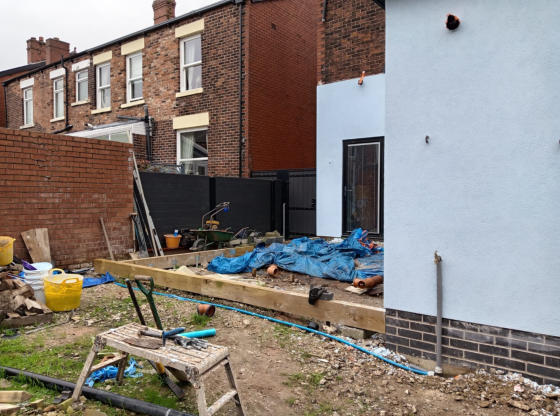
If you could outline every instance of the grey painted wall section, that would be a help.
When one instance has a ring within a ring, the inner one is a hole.
[[[385,135],[385,74],[380,74],[365,77],[362,87],[358,85],[358,78],[317,86],[317,193],[316,212],[317,226],[316,233],[320,236],[340,237],[342,230],[342,185],[343,163],[343,140],[381,136]]]
[[[559,294],[560,290],[560,105],[560,32],[556,29],[560,16],[560,1],[470,0],[388,0],[387,5],[387,53],[386,57],[387,127],[385,156],[385,307],[428,314],[436,314],[434,249],[443,256],[444,317],[560,336]],[[450,33],[444,24],[448,12],[458,15],[462,22],[458,30]],[[424,140],[426,134],[431,137],[429,145]]]

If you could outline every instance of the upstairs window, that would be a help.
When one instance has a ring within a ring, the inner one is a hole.
[[[64,85],[63,78],[58,78],[53,81],[53,105],[54,109],[53,114],[54,119],[56,119],[64,117]]]
[[[143,97],[143,91],[142,68],[142,52],[131,55],[128,55],[126,59],[127,81],[127,102],[130,102],[144,98]]]
[[[97,109],[103,109],[111,107],[111,98],[110,75],[110,63],[107,63],[96,66],[96,77],[97,105]]]
[[[23,106],[24,122],[24,126],[28,126],[33,125],[33,92],[31,87],[23,89]]]
[[[181,91],[184,91],[202,88],[202,68],[201,45],[201,36],[199,35],[186,38],[181,41],[181,73],[180,77],[181,87]]]
[[[206,129],[199,130],[185,130],[177,132],[177,164],[182,165],[186,174],[201,175],[207,175],[208,167],[208,154],[207,131]]]
[[[88,69],[82,71],[76,72],[76,102],[82,102],[88,99]]]

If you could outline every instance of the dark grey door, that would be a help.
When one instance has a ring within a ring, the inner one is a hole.
[[[359,227],[368,231],[375,236],[382,237],[383,231],[383,137],[347,140],[343,141],[343,233],[346,234]]]

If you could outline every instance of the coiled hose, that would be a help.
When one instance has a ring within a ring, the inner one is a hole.
[[[196,303],[213,305],[215,307],[237,312],[267,320],[275,323],[297,328],[308,332],[323,336],[349,346],[399,368],[421,375],[429,375],[427,371],[403,365],[358,345],[336,336],[320,331],[300,325],[295,323],[274,318],[246,310],[221,304],[203,301],[195,299],[178,296],[179,295],[157,292],[153,292],[153,294],[182,301],[187,301]],[[126,285],[115,282],[115,284],[126,289]]]

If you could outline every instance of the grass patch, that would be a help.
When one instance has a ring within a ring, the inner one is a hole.
[[[211,317],[204,315],[199,315],[198,313],[194,313],[191,315],[190,322],[193,326],[194,325],[199,328],[203,328],[207,326],[211,319]]]
[[[286,402],[291,408],[295,403],[296,399],[295,397],[291,397],[287,399],[286,398]]]
[[[316,373],[312,373],[308,375],[308,380],[311,385],[315,387],[317,387],[320,385],[320,381],[323,379],[324,375],[322,372],[318,372]]]
[[[281,348],[286,348],[291,342],[291,337],[292,331],[291,333],[290,327],[283,325],[279,324],[275,324],[273,328],[273,335],[276,339],[278,343]]]
[[[83,365],[83,363],[92,344],[91,336],[83,337],[72,343],[60,346],[45,348],[44,342],[42,337],[38,337],[31,341],[27,340],[22,336],[14,339],[4,340],[0,345],[0,364],[7,366],[65,379],[71,379],[77,377]]]
[[[177,408],[178,403],[176,397],[167,396],[163,396],[161,391],[150,387],[146,387],[143,391],[143,400],[155,404],[169,408]]]

